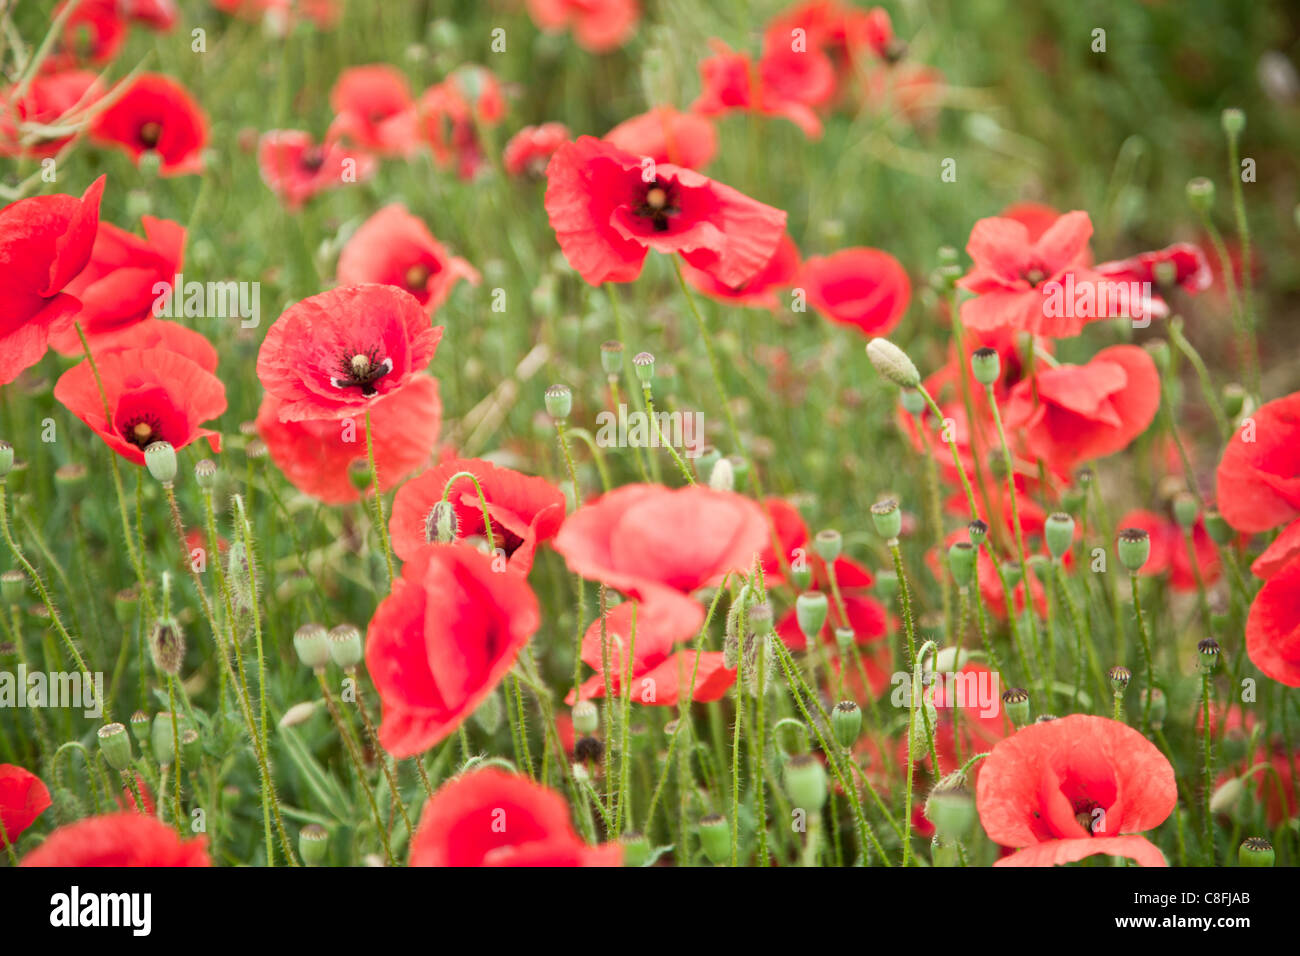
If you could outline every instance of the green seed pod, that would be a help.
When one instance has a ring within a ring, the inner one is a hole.
[[[987,523],[979,519],[975,519],[968,524],[968,533],[971,543],[977,548],[983,544],[987,537],[989,527]]]
[[[330,659],[330,652],[328,640],[328,633],[322,625],[315,623],[307,623],[298,628],[293,637],[293,644],[301,662],[306,666],[314,670],[323,670]]]
[[[829,793],[825,768],[819,759],[810,754],[797,754],[786,759],[783,775],[784,789],[793,806],[811,812],[819,811],[825,803]]]
[[[1024,570],[1020,563],[1015,561],[1007,561],[1002,564],[1003,571],[1008,587],[1014,590],[1019,585],[1023,579]]]
[[[170,485],[174,482],[178,468],[176,453],[174,447],[168,441],[154,441],[147,446],[143,452],[146,466],[152,476],[163,485]]]
[[[1075,528],[1075,521],[1070,515],[1062,512],[1052,513],[1046,520],[1044,527],[1045,540],[1049,551],[1055,559],[1061,559],[1070,549],[1073,543]]]
[[[1188,492],[1181,492],[1174,497],[1172,510],[1176,521],[1182,529],[1190,529],[1195,526],[1199,510],[1199,506],[1195,497]]]
[[[922,414],[927,406],[923,395],[916,388],[905,388],[900,391],[900,403],[905,411],[911,415],[918,416]]]
[[[897,502],[891,498],[885,498],[872,505],[870,510],[875,529],[880,536],[888,541],[896,541],[901,532],[902,520],[902,514]]]
[[[65,488],[74,488],[80,486],[85,480],[88,474],[86,467],[79,463],[69,463],[56,469],[54,477],[57,484]]]
[[[139,743],[143,744],[149,735],[150,719],[146,713],[141,710],[137,710],[131,716],[129,722],[132,735]]]
[[[863,716],[860,708],[856,702],[849,700],[838,702],[831,714],[832,731],[837,742],[846,749],[851,748],[860,734]]]
[[[360,630],[353,625],[345,623],[332,628],[328,633],[328,652],[335,664],[346,672],[355,668],[363,658],[364,650]]]
[[[0,596],[6,604],[12,605],[21,602],[27,587],[27,578],[22,570],[13,569],[0,573]]]
[[[179,673],[185,656],[186,646],[184,634],[176,620],[169,617],[156,622],[150,634],[149,647],[152,659],[158,670],[168,675],[175,676]]]
[[[655,359],[652,353],[644,351],[635,355],[632,361],[637,378],[644,385],[652,384],[654,377]]]
[[[169,712],[159,712],[153,719],[150,738],[151,746],[155,759],[161,766],[170,766],[176,758],[175,748],[176,740],[172,726],[175,716]]]
[[[1211,637],[1198,642],[1199,670],[1204,674],[1209,674],[1214,672],[1218,665],[1221,651],[1220,645]]]
[[[1020,688],[1011,688],[1004,692],[1001,696],[1005,712],[1014,725],[1018,728],[1026,726],[1029,722],[1030,710],[1030,699],[1028,691]]]
[[[584,736],[594,734],[599,726],[600,715],[598,706],[592,701],[584,699],[576,702],[572,709],[572,720],[575,733]]]
[[[837,647],[842,657],[847,657],[851,652],[855,639],[855,633],[851,627],[838,627],[834,629],[834,635]]]
[[[364,492],[371,488],[373,481],[373,474],[367,460],[363,458],[359,458],[348,464],[347,475],[351,484],[356,490]]]
[[[1119,531],[1117,539],[1117,554],[1124,567],[1132,573],[1137,573],[1146,563],[1150,555],[1151,545],[1149,533],[1145,530],[1140,528],[1126,528]]]
[[[1215,187],[1212,181],[1204,177],[1198,177],[1189,181],[1186,187],[1187,200],[1194,210],[1205,215],[1213,207],[1215,196]]]
[[[974,577],[977,555],[975,546],[969,542],[963,541],[957,541],[950,546],[948,554],[948,562],[950,573],[959,588],[967,588],[970,584]]]
[[[328,833],[324,827],[318,824],[308,824],[300,831],[298,844],[300,856],[306,866],[321,866],[325,861],[328,854]]]
[[[958,772],[941,779],[932,790],[925,805],[925,817],[934,825],[936,833],[946,841],[955,842],[963,841],[970,834],[976,819],[976,810],[974,801],[962,774]]]
[[[111,723],[105,725],[98,730],[98,735],[101,750],[107,763],[113,768],[119,771],[124,771],[130,768],[132,757],[131,739],[126,727],[120,723]]]
[[[829,606],[825,593],[810,591],[799,595],[796,600],[796,617],[801,632],[808,641],[814,641],[821,632],[827,618]]]
[[[921,377],[916,367],[908,355],[886,338],[873,338],[866,347],[866,352],[873,365],[880,374],[901,387],[916,388],[921,383]]]
[[[210,490],[215,486],[217,475],[217,466],[211,459],[201,459],[194,467],[194,475],[197,483],[201,489]]]
[[[707,858],[715,865],[721,865],[729,861],[731,852],[731,834],[727,819],[720,814],[710,814],[700,819],[698,829],[701,845]]]
[[[806,590],[811,586],[812,576],[812,571],[807,559],[792,563],[790,576],[792,586],[798,591],[802,591]]]
[[[623,347],[622,343],[616,340],[608,340],[600,345],[600,356],[602,368],[608,377],[617,378],[622,370],[622,360]]]
[[[1245,113],[1240,108],[1225,108],[1221,114],[1221,125],[1227,135],[1234,139],[1244,130],[1246,123]]]
[[[1227,545],[1233,536],[1233,530],[1223,518],[1217,508],[1210,508],[1205,512],[1204,523],[1207,533],[1216,544]]]
[[[1026,561],[1031,571],[1040,582],[1045,582],[1050,574],[1051,564],[1045,555],[1035,553],[1027,556]]]
[[[1235,420],[1241,413],[1245,405],[1246,395],[1245,389],[1239,383],[1228,383],[1221,389],[1221,398],[1225,415],[1230,419]]]
[[[13,446],[7,441],[0,440],[0,478],[6,477],[12,470],[14,465],[15,457]]]
[[[1116,665],[1109,670],[1108,677],[1115,696],[1122,696],[1128,688],[1132,678],[1132,674],[1129,668],[1120,665]]]
[[[814,548],[820,557],[829,564],[835,562],[842,550],[842,537],[838,531],[833,529],[826,529],[818,532],[813,541]]]
[[[1275,852],[1271,842],[1261,837],[1250,837],[1243,841],[1239,848],[1238,857],[1238,865],[1244,867],[1273,867],[1275,860]]]
[[[985,386],[991,386],[998,381],[1000,374],[1000,356],[996,349],[985,347],[977,349],[972,355],[971,360],[972,373],[976,381]]]
[[[571,414],[572,406],[572,392],[568,385],[554,384],[546,388],[544,395],[544,401],[547,412],[553,420],[559,423],[566,422]]]

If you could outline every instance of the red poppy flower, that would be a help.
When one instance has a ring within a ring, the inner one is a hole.
[[[5,264],[0,276],[0,386],[12,382],[22,371],[38,362],[46,351],[51,323],[75,312],[81,304],[63,289],[82,271],[91,255],[99,219],[99,207],[105,181],[101,175],[79,198],[61,194],[35,197],[18,201],[0,209],[0,263]]]
[[[1078,464],[1120,451],[1145,430],[1153,420],[1160,403],[1160,380],[1154,361],[1144,349],[1126,344],[1102,349],[1084,366],[1063,365],[1038,370],[1033,379],[1020,382],[1010,393],[1004,414],[1008,428],[1023,430],[1026,450],[1042,459],[1058,474],[1069,475]]]
[[[394,552],[403,560],[410,560],[429,546],[435,529],[431,527],[431,512],[442,499],[449,480],[460,471],[473,474],[483,492],[495,546],[506,552],[511,568],[526,574],[531,568],[536,546],[555,535],[565,517],[564,493],[543,478],[528,476],[484,460],[458,458],[443,462],[404,485],[394,498],[390,527]],[[453,483],[447,498],[455,513],[455,534],[458,539],[487,536],[481,503],[473,480],[463,476]]]
[[[1022,201],[1009,204],[999,213],[999,217],[1014,220],[1025,226],[1029,242],[1036,242],[1061,217],[1062,213],[1050,205],[1032,201]],[[1088,255],[1085,250],[1084,259],[1079,264],[1087,264]]]
[[[806,0],[787,9],[771,21],[764,34],[764,50],[780,46],[791,47],[796,37],[801,36],[807,48],[815,48],[831,57],[837,74],[843,79],[851,75],[864,55],[894,61],[901,53],[901,44],[894,35],[889,15],[884,9],[877,7],[865,10],[832,0]]]
[[[328,140],[340,139],[383,156],[410,156],[418,146],[416,110],[405,75],[395,68],[381,63],[350,68],[341,73],[330,94],[330,102],[336,116],[330,127]]]
[[[144,216],[142,222],[145,238],[140,238],[107,222],[100,222],[90,258],[86,266],[65,288],[82,302],[80,312],[56,324],[51,333],[50,345],[64,355],[79,354],[83,348],[72,321],[80,324],[93,350],[100,336],[120,331],[150,319],[160,301],[160,283],[169,289],[181,268],[186,229],[176,222]]]
[[[886,335],[897,326],[910,301],[911,285],[906,272],[894,257],[880,250],[860,247],[842,250],[828,257],[815,257],[806,261],[797,283],[806,290],[809,304],[828,320],[857,328],[866,336]]]
[[[1207,258],[1201,248],[1191,243],[1177,243],[1163,249],[1141,253],[1126,259],[1102,263],[1096,266],[1096,271],[1114,281],[1131,282],[1145,282],[1157,287],[1175,285],[1192,295],[1210,288],[1213,278]]]
[[[158,171],[164,176],[198,173],[202,171],[202,152],[207,143],[207,119],[200,107],[185,89],[170,78],[159,74],[146,73],[137,76],[116,100],[96,116],[90,127],[91,138],[103,143],[117,145],[126,150],[137,164],[145,153],[155,152],[162,161]]]
[[[976,294],[962,305],[961,318],[969,328],[986,331],[1002,325],[1052,338],[1075,336],[1088,322],[1125,313],[1122,309],[1136,306],[1125,298],[1112,313],[1108,287],[1100,275],[1081,264],[1093,229],[1087,212],[1075,211],[1062,215],[1036,240],[1031,240],[1028,228],[1017,220],[994,217],[977,221],[966,248],[973,261],[973,268],[958,284]]]
[[[526,126],[510,139],[503,152],[503,165],[508,175],[542,178],[551,156],[570,138],[569,129],[562,123],[552,122],[534,126]]]
[[[64,24],[61,36],[42,65],[43,70],[54,73],[85,64],[101,66],[112,60],[124,44],[128,27],[121,4],[116,0],[80,0]],[[63,0],[52,13],[51,19],[58,16],[67,6],[67,0]]]
[[[430,87],[422,95],[416,107],[420,134],[430,147],[436,162],[443,167],[455,166],[458,177],[470,181],[486,163],[486,155],[480,139],[480,128],[497,124],[505,112],[505,101],[499,83],[491,72],[481,67],[471,66],[463,68],[440,83]]]
[[[816,48],[797,50],[789,42],[764,49],[758,63],[758,73],[760,88],[778,101],[791,102],[817,107],[826,103],[834,96],[836,82],[835,69],[829,57]]]
[[[704,116],[716,116],[737,110],[782,117],[794,123],[810,139],[820,139],[823,125],[808,103],[819,99],[825,88],[826,72],[798,73],[791,65],[791,61],[783,55],[769,62],[766,68],[754,64],[748,54],[733,51],[721,41],[712,40],[714,55],[703,59],[699,66],[702,90],[690,110]],[[791,93],[799,91],[800,84],[806,84],[802,97],[792,98]],[[772,86],[774,81],[781,87],[780,92]]]
[[[788,235],[783,234],[770,260],[748,280],[735,286],[725,284],[709,273],[695,268],[688,263],[683,266],[684,277],[693,288],[712,298],[737,305],[776,310],[782,307],[777,292],[795,285],[801,265],[799,251]]]
[[[540,623],[538,603],[524,576],[512,571],[495,571],[493,558],[467,545],[423,549],[406,563],[389,596],[378,606],[368,628],[365,663],[382,701],[382,721],[378,732],[381,745],[398,759],[423,753],[452,733],[500,683]]]
[[[587,51],[598,54],[606,53],[622,46],[634,32],[640,15],[638,0],[527,0],[527,7],[530,16],[539,29],[552,33],[571,28],[578,45]]]
[[[631,648],[630,700],[649,706],[676,706],[682,694],[693,690],[692,700],[699,702],[719,701],[735,681],[737,670],[725,668],[722,652],[673,651],[675,644],[695,638],[705,618],[705,609],[695,602],[664,591],[643,602],[626,600],[606,613],[603,637],[600,617],[589,626],[583,637],[581,659],[597,672],[578,688],[581,699],[597,698],[605,696],[605,658],[609,660],[609,685],[615,697],[622,697],[623,677],[628,672],[627,649]],[[571,690],[565,700],[571,707],[577,698]]]
[[[573,830],[568,804],[560,795],[542,785],[498,769],[489,767],[453,779],[442,786],[427,802],[412,840],[410,866],[470,867],[475,866],[620,866],[622,850],[616,841],[593,847],[583,842]]]
[[[997,862],[994,866],[1049,866],[1071,862],[1099,853],[1128,857],[1145,866],[1167,866],[1161,851],[1138,833],[1158,826],[1171,814],[1177,798],[1174,770],[1163,754],[1139,732],[1122,723],[1103,717],[1078,714],[1027,726],[998,743],[985,760],[976,787],[977,810],[986,833],[996,843],[1025,850]]]
[[[1128,512],[1116,526],[1122,528],[1133,527],[1147,530],[1151,544],[1150,556],[1139,573],[1145,576],[1158,576],[1170,571],[1170,584],[1175,591],[1187,592],[1197,590],[1196,574],[1199,573],[1202,583],[1208,586],[1218,579],[1222,571],[1217,549],[1199,519],[1193,529],[1193,542],[1196,558],[1196,572],[1193,571],[1183,528],[1174,521],[1147,510],[1138,509]]]
[[[152,816],[133,811],[126,811],[83,819],[55,830],[40,847],[25,856],[20,865],[27,867],[183,867],[212,865],[206,849],[207,838],[202,836],[182,842],[172,827]]]
[[[215,374],[218,363],[218,354],[215,348],[201,333],[172,321],[153,319],[147,319],[139,323],[97,335],[90,343],[92,353],[97,356],[103,352],[160,348],[180,354],[193,361],[206,371]],[[75,328],[72,333],[75,338]]]
[[[268,393],[263,398],[256,421],[259,435],[265,443],[272,460],[298,490],[331,505],[355,501],[370,493],[371,485],[361,490],[354,485],[348,469],[356,461],[368,461],[365,418],[281,421],[282,400]],[[370,408],[374,433],[373,446],[381,493],[395,487],[429,460],[440,431],[442,410],[436,379],[420,375],[404,387],[383,397]]]
[[[650,249],[666,254],[681,253],[682,259],[733,287],[750,279],[771,259],[783,234],[786,214],[692,171],[669,164],[650,166],[635,155],[592,137],[585,136],[558,149],[549,166],[545,206],[560,247],[571,266],[590,284],[633,281],[639,274]]]
[[[1228,442],[1217,469],[1218,506],[1225,520],[1239,532],[1264,532],[1300,517],[1300,390],[1288,396],[1264,404],[1245,420]]]
[[[445,302],[455,284],[463,279],[476,286],[480,281],[480,275],[465,259],[451,256],[420,219],[409,213],[403,205],[396,203],[384,207],[362,224],[345,244],[340,254],[337,268],[339,284],[380,283],[396,286],[413,295],[430,315]]]
[[[279,413],[282,421],[348,417],[361,414],[380,398],[401,388],[430,363],[442,335],[443,327],[430,327],[428,316],[415,296],[391,285],[361,284],[343,286],[305,299],[287,309],[267,331],[257,359],[257,374],[267,392],[283,401]]]
[[[46,157],[54,155],[73,139],[72,135],[50,137],[39,134],[32,142],[23,143],[29,134],[23,124],[38,124],[44,126],[56,126],[73,119],[67,114],[91,106],[102,93],[96,74],[90,71],[73,70],[34,77],[22,99],[16,99],[17,87],[12,85],[0,92],[0,156],[19,156]]]
[[[936,710],[936,719],[933,730],[941,774],[956,772],[972,754],[990,750],[999,742],[1014,733],[1015,729],[1001,704],[999,675],[982,664],[971,662],[963,665],[956,675],[945,675],[936,683],[933,700]],[[929,754],[928,750],[914,754],[919,763],[929,764]],[[977,780],[981,764],[976,764],[973,776]],[[960,734],[960,749],[956,744]],[[954,718],[959,710],[960,718]]]
[[[178,450],[201,437],[206,439],[215,451],[220,451],[220,434],[200,424],[222,414],[227,406],[224,386],[218,378],[192,358],[166,347],[115,349],[97,354],[96,362],[111,414],[107,418],[94,372],[85,360],[64,373],[55,385],[54,397],[99,435],[111,449],[136,464],[144,464],[144,449],[154,441],[167,440]]]
[[[684,594],[719,581],[729,571],[744,571],[751,567],[755,556],[766,550],[769,526],[759,505],[737,494],[694,485],[675,489],[649,484],[630,484],[607,493],[569,515],[553,543],[573,572],[636,597],[649,598],[657,590],[670,589]]]
[[[1267,676],[1291,687],[1300,687],[1300,558],[1293,560],[1271,575],[1257,594],[1250,608],[1246,626],[1246,648],[1251,661]]]
[[[1251,571],[1257,577],[1263,580],[1269,579],[1294,559],[1300,556],[1300,518],[1285,528],[1251,565]]]
[[[22,767],[9,764],[0,764],[0,846],[6,843],[14,844],[18,838],[51,803],[50,791],[38,777]]]
[[[291,209],[297,209],[306,201],[320,192],[347,184],[367,181],[373,175],[377,164],[372,156],[336,142],[317,144],[309,133],[293,130],[272,130],[262,135],[258,147],[258,163],[262,181]]]
[[[670,106],[659,106],[645,113],[629,118],[612,129],[603,137],[605,141],[640,157],[648,157],[658,164],[670,164],[702,171],[712,160],[717,150],[717,137],[712,121],[693,113],[683,113]]]
[[[142,24],[156,31],[163,32],[171,30],[177,22],[179,14],[175,0],[125,0],[125,13],[130,21]]]

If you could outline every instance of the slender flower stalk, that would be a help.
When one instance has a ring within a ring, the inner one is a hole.
[[[368,407],[365,413],[365,423],[367,454],[373,493],[375,515],[384,553],[387,568],[390,590],[395,580],[394,558],[384,509],[375,456],[371,414]]]

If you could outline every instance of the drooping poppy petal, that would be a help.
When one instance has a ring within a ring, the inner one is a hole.
[[[1222,517],[1236,530],[1249,533],[1266,531],[1300,517],[1300,390],[1288,396],[1265,403],[1243,422],[1226,445],[1216,473],[1217,501]]]
[[[1267,676],[1291,687],[1300,687],[1300,558],[1295,558],[1280,570],[1274,572],[1256,595],[1250,609],[1246,624],[1246,649],[1251,661]]]

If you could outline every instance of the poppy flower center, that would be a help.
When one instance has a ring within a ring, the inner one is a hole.
[[[142,125],[139,130],[138,135],[140,142],[145,146],[152,149],[157,146],[161,136],[162,129],[161,124],[155,121],[149,121]]]
[[[1076,822],[1093,836],[1104,832],[1105,809],[1095,801],[1089,800],[1075,800],[1073,806]]]
[[[1045,271],[1037,267],[1026,270],[1021,276],[1032,286],[1038,286],[1047,277]]]
[[[160,422],[155,416],[146,414],[128,420],[122,427],[121,432],[126,441],[143,449],[156,440],[161,439],[160,428]]]
[[[342,358],[339,363],[339,369],[342,374],[331,378],[331,383],[335,388],[342,389],[355,387],[360,388],[363,395],[369,397],[377,393],[374,383],[393,369],[392,358],[379,359],[376,349],[371,349],[366,352],[358,352]]]
[[[656,231],[667,231],[670,227],[670,217],[679,213],[681,209],[676,205],[675,186],[655,180],[644,193],[641,203],[635,210],[636,214],[651,220]]]
[[[430,267],[422,263],[417,263],[409,268],[405,275],[405,282],[408,288],[415,290],[423,290],[429,280],[431,273]]]
[[[304,151],[301,157],[300,162],[303,168],[308,171],[314,173],[320,170],[323,166],[325,157],[323,149],[317,145]]]

